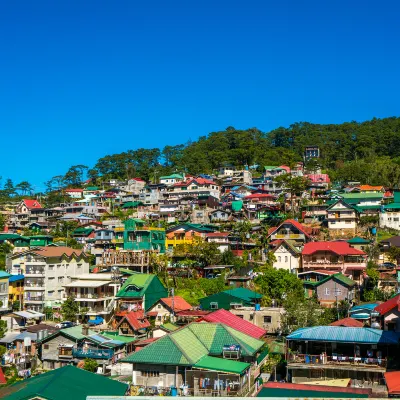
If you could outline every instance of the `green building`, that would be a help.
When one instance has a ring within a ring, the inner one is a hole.
[[[53,237],[48,235],[43,235],[23,236],[16,234],[4,233],[6,234],[0,234],[0,243],[6,241],[12,244],[16,247],[42,247],[47,246],[53,243]]]
[[[166,236],[165,229],[145,226],[145,221],[133,218],[124,222],[125,229],[124,230],[124,250],[151,250],[158,251],[161,253],[165,253],[165,242]]]
[[[236,306],[255,306],[255,304],[259,304],[262,297],[262,295],[246,288],[234,288],[200,299],[200,305],[203,310],[213,310],[222,309],[229,310]]]
[[[140,310],[142,309],[146,311],[152,307],[160,298],[168,297],[168,291],[161,282],[157,275],[149,274],[135,273],[126,280],[124,284],[118,292],[116,296],[118,300],[120,310]]]

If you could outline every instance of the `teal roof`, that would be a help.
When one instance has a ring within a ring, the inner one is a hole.
[[[384,206],[384,210],[395,209],[400,209],[400,203],[390,203]]]
[[[146,290],[151,282],[156,276],[151,274],[146,274],[136,273],[128,278],[115,297],[134,297],[140,298],[144,297]]]
[[[144,204],[140,201],[129,201],[131,202],[127,202],[122,205],[123,210],[124,209],[129,208],[138,208],[136,207],[140,206]]]
[[[48,336],[43,339],[42,341],[46,341],[51,338],[55,337],[59,335],[65,336],[72,339],[73,340],[80,340],[86,338],[87,336],[82,334],[82,328],[81,324],[76,326],[59,330]],[[96,334],[96,332],[90,329],[88,331],[88,335],[92,335]]]
[[[315,326],[317,327],[303,328],[299,329],[287,336],[287,340],[306,340],[310,341],[333,342],[351,343],[370,344],[399,344],[400,333],[389,331],[384,331],[371,328],[360,328],[331,326]]]
[[[205,356],[217,356],[222,355],[224,345],[231,344],[240,345],[243,356],[252,356],[256,354],[264,344],[264,342],[220,323],[208,323],[201,322],[197,323],[192,323],[161,338],[147,346],[141,350],[130,355],[122,360],[122,362],[135,363],[172,365],[193,366]]]
[[[241,200],[235,200],[237,201],[232,201],[231,206],[233,211],[237,212],[241,210],[243,206],[243,201]]]
[[[31,399],[36,398],[51,400],[86,400],[87,396],[124,396],[128,388],[127,384],[72,366],[69,365],[64,367],[56,369],[16,383],[0,390],[0,398],[11,400]]]
[[[368,240],[357,236],[349,240],[347,240],[347,243],[352,244],[369,244],[371,243],[370,240]]]
[[[8,278],[12,275],[7,273],[8,272],[2,271],[0,269],[0,279],[7,278]]]
[[[251,301],[255,299],[261,299],[263,296],[260,294],[250,290],[250,289],[240,287],[240,288],[229,289],[224,291],[224,293],[226,293],[232,296],[242,299],[246,301]]]
[[[342,193],[339,195],[345,199],[351,199],[349,200],[359,199],[363,200],[370,199],[375,199],[375,200],[384,198],[383,197],[383,193]]]
[[[307,385],[301,385],[304,386],[304,390],[301,390],[297,387],[294,389],[285,388],[261,387],[260,391],[257,393],[256,397],[281,398],[289,399],[290,398],[300,398],[304,399],[309,398],[321,398],[325,399],[336,398],[369,398],[368,394],[358,393],[354,393],[339,391],[334,391],[334,387],[329,389],[333,389],[328,391],[322,388],[319,390],[313,390],[307,389]]]
[[[160,180],[171,179],[184,179],[184,177],[182,175],[178,174],[172,174],[168,176],[162,176],[161,175]]]

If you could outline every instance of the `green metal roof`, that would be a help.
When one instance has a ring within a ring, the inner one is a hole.
[[[89,191],[94,191],[99,190],[99,187],[95,186],[89,186],[85,188],[84,189],[84,190]]]
[[[236,212],[240,211],[243,207],[243,201],[241,200],[235,200],[237,201],[232,201],[231,206],[232,210]]]
[[[193,366],[194,368],[231,373],[241,375],[250,367],[250,364],[248,363],[226,359],[208,356],[202,358]]]
[[[264,166],[264,169],[267,170],[273,170],[278,168],[278,166]]]
[[[174,331],[180,328],[176,325],[172,323],[168,322],[167,322],[160,326],[163,328],[169,331]]]
[[[389,331],[384,331],[371,328],[360,328],[331,326],[315,326],[317,327],[303,328],[299,329],[287,336],[287,340],[303,340],[327,342],[357,343],[366,344],[399,344],[400,333]]]
[[[386,210],[391,209],[400,209],[400,203],[390,203],[384,206],[385,211]]]
[[[133,336],[130,336],[120,335],[116,332],[104,331],[100,333],[102,334],[101,335],[112,340],[115,340],[126,343],[131,343],[137,341],[137,338]]]
[[[160,180],[171,179],[184,179],[184,177],[182,175],[178,174],[172,174],[168,176],[162,176],[161,175]]]
[[[325,399],[334,398],[368,398],[367,394],[354,393],[329,391],[319,390],[300,390],[296,389],[276,388],[262,387],[258,393],[256,397],[281,398],[289,399],[290,398],[302,399],[311,398],[327,398]],[[308,385],[304,385],[305,387]]]
[[[44,338],[42,341],[46,341],[49,339],[59,335],[59,334],[64,335],[74,340],[79,340],[83,339],[88,336],[82,334],[82,326],[78,325],[73,327],[62,329]],[[88,331],[88,335],[92,335],[97,333],[96,332],[90,329]]]
[[[72,234],[75,235],[89,235],[95,230],[92,228],[86,228],[80,227],[75,229]]]
[[[346,199],[360,199],[364,200],[369,199],[382,199],[383,197],[383,193],[342,193],[338,196],[340,196]]]
[[[239,288],[229,289],[224,291],[224,293],[230,294],[232,296],[242,299],[246,301],[251,301],[255,299],[261,299],[263,296],[260,294],[250,290],[250,289],[245,288],[241,287]]]
[[[86,396],[123,396],[126,392],[128,388],[127,384],[93,373],[68,365],[31,378],[14,384],[0,390],[0,398],[11,400],[16,400],[36,398],[42,398],[48,400],[86,400]]]
[[[122,205],[123,210],[124,209],[129,208],[136,208],[141,205],[143,205],[144,204],[140,201],[129,201],[131,202],[127,202]]]
[[[347,240],[347,243],[352,244],[369,244],[371,243],[370,240],[368,240],[357,236],[349,240]]]
[[[142,298],[145,294],[147,288],[150,284],[151,280],[155,278],[155,275],[150,274],[146,274],[136,273],[128,278],[115,297],[133,297]]]
[[[240,345],[242,354],[246,356],[253,356],[264,345],[263,341],[254,338],[227,326],[219,323],[191,323],[185,327],[160,338],[155,342],[136,352],[123,359],[122,362],[135,363],[144,363],[170,365],[194,365],[202,358],[209,355],[221,355],[223,351],[223,346],[229,344],[235,344]]]
[[[21,236],[17,234],[7,233],[3,233],[5,234],[0,234],[0,241],[9,240],[13,240],[21,238]]]
[[[363,211],[370,210],[380,210],[381,206],[380,204],[376,205],[360,205],[356,206],[361,210]]]

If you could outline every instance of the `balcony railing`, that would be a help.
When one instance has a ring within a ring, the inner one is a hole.
[[[288,363],[297,363],[315,365],[344,365],[354,366],[369,367],[386,368],[387,364],[387,359],[383,358],[354,357],[340,355],[324,356],[320,355],[300,354],[291,354],[288,359]]]
[[[113,357],[113,350],[109,349],[73,349],[73,356],[79,358],[86,358],[105,359],[109,359]]]
[[[277,239],[299,239],[304,238],[304,235],[302,234],[274,234],[276,235],[272,235]]]

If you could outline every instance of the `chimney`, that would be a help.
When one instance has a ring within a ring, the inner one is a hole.
[[[84,324],[82,326],[82,335],[87,336],[89,335],[89,329],[88,325]]]

